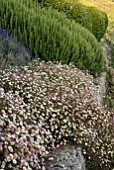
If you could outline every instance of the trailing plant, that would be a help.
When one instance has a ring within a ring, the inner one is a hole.
[[[98,41],[100,41],[101,37],[102,39],[103,37],[106,32],[108,25],[108,18],[105,12],[102,11],[96,8],[97,7],[86,6],[81,3],[80,3],[77,1],[59,0],[60,1],[54,0],[38,0],[39,4],[43,7],[51,7],[58,10],[59,11],[63,11],[69,19],[73,19],[75,22],[80,24],[91,31],[94,34]]]
[[[111,95],[107,94],[103,97],[103,104],[109,109],[113,109],[114,107],[114,99],[111,98]]]

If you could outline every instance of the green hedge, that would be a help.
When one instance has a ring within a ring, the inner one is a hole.
[[[107,29],[108,23],[108,18],[106,14],[102,11],[99,10],[95,7],[88,7],[78,2],[68,1],[62,0],[56,1],[58,0],[38,0],[41,6],[49,7],[50,5],[53,8],[59,10],[57,11],[61,11],[65,12],[65,13],[69,19],[71,19],[75,20],[75,22],[80,24],[86,28],[88,28],[96,37],[99,42],[102,37],[103,37]]]
[[[0,0],[0,25],[3,29],[3,27],[7,27],[10,31],[23,40],[25,44],[29,46],[38,57],[47,61],[51,60],[52,61],[60,61],[67,64],[72,63],[81,69],[87,69],[95,76],[96,74],[100,75],[101,71],[102,71],[103,59],[102,49],[100,45],[92,34],[87,30],[74,22],[67,19],[66,16],[54,10],[50,10],[42,9],[35,4],[35,5],[29,0],[18,0],[18,2],[15,0]]]
[[[63,15],[54,10],[50,9],[45,9],[45,8],[40,11],[40,12],[48,16],[49,17],[53,18],[54,20],[57,19],[57,23],[59,21],[63,26],[64,24],[66,29],[67,28],[71,31],[72,31],[74,37],[75,35],[77,40],[77,32],[81,33],[81,36],[83,36],[84,40],[81,39],[81,42],[79,37],[78,39],[78,42],[81,49],[80,50],[80,51],[84,51],[83,48],[87,48],[83,46],[85,45],[84,44],[92,49],[91,50],[84,54],[84,58],[83,61],[84,63],[84,59],[87,65],[91,63],[91,62],[87,60],[89,59],[90,61],[89,56],[92,56],[92,52],[93,53],[95,52],[97,55],[94,57],[92,59],[92,65],[94,62],[94,71],[97,72],[98,72],[100,66],[101,68],[100,73],[102,69],[103,57],[101,57],[101,55],[103,56],[101,50],[102,52],[101,46],[97,41],[96,39],[91,32],[88,32],[88,30],[84,28],[81,28],[80,30],[80,26],[73,21],[71,23],[71,20],[67,19],[66,18],[66,17],[63,12]],[[39,13],[39,5],[30,0],[20,0],[20,2],[24,3],[30,10],[31,8],[35,10],[35,12]],[[80,66],[80,59],[78,59],[78,68],[83,68],[81,67]],[[72,58],[71,62],[76,59],[77,61],[77,58],[73,57]],[[91,54],[89,54],[90,51]],[[89,69],[90,71],[92,70],[90,69]],[[90,66],[85,66],[88,67]],[[77,28],[76,26],[77,24]],[[86,43],[85,41],[86,39]],[[86,58],[86,61],[85,59]],[[93,55],[94,56],[94,54]]]
[[[92,31],[95,36],[95,37],[99,37],[97,39],[99,40],[103,37],[106,32],[108,25],[108,19],[107,15],[103,12],[102,12],[96,8],[94,7],[87,7],[91,15],[93,26],[92,27]]]

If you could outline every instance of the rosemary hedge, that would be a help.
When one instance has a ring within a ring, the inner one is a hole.
[[[84,5],[81,3],[72,1],[64,0],[58,0],[60,1],[54,0],[38,0],[39,4],[43,7],[51,7],[58,10],[58,11],[62,11],[66,14],[69,19],[71,19],[75,20],[75,22],[80,24],[86,28],[88,28],[96,37],[99,42],[102,37],[103,37],[106,32],[108,25],[108,19],[107,15],[103,11],[99,10],[95,7],[88,7]]]
[[[92,54],[93,51],[97,54],[94,59],[94,56],[92,59],[94,63],[94,71],[98,73],[99,67],[101,68],[100,73],[102,69],[103,59],[102,48],[100,43],[98,43],[96,39],[90,31],[88,34],[88,30],[84,28],[84,27],[80,29],[80,25],[77,24],[73,21],[71,23],[71,20],[67,19],[66,20],[66,15],[62,13],[61,15],[58,11],[57,11],[50,9],[45,9],[45,8],[41,10],[40,9],[38,5],[39,4],[34,3],[30,0],[20,0],[20,2],[25,4],[29,9],[34,9],[35,11],[35,12],[39,13],[39,9],[41,13],[43,13],[49,17],[53,18],[54,20],[57,19],[57,23],[59,21],[63,26],[64,24],[66,29],[67,28],[71,31],[72,31],[74,37],[75,35],[77,40],[77,32],[80,32],[84,39],[85,42],[86,39],[86,46],[92,46],[92,48],[89,52],[91,53],[91,55],[87,53],[85,53],[84,58],[86,65],[90,65],[89,64],[91,65],[89,58]],[[83,46],[84,42],[82,43],[82,38],[80,42],[80,37],[78,37],[78,43],[80,44],[79,47],[81,48],[80,52],[81,50],[82,52],[82,48],[87,48]],[[80,59],[78,59],[78,68],[83,68],[81,67],[80,66]],[[69,61],[75,63],[73,62],[76,58],[77,61],[77,58],[73,57],[75,58],[71,57],[73,58]],[[89,68],[88,70],[92,71],[91,70],[89,66],[88,66]],[[86,56],[86,60],[85,60],[85,56]],[[77,25],[77,27],[75,26]]]
[[[29,46],[33,51],[34,54],[39,56],[38,57],[47,61],[51,60],[52,61],[60,61],[67,64],[72,63],[81,69],[85,69],[89,70],[91,74],[95,76],[100,74],[102,70],[103,60],[103,56],[101,47],[93,35],[89,31],[85,29],[81,26],[72,21],[69,21],[64,15],[53,10],[52,12],[49,10],[40,9],[40,7],[35,5],[29,0],[28,1],[24,0],[20,0],[17,2],[14,0],[0,0],[0,25],[2,28],[6,28],[14,34],[19,38],[23,40],[25,44]]]

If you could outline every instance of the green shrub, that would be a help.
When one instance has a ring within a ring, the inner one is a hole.
[[[98,41],[103,37],[107,29],[108,23],[108,18],[106,14],[102,11],[99,10],[95,7],[88,7],[78,2],[69,1],[61,0],[60,1],[54,0],[44,0],[40,1],[38,0],[38,1],[41,5],[42,6],[48,7],[51,6],[53,8],[58,9],[56,10],[61,11],[65,12],[65,13],[69,19],[71,19],[75,20],[76,23],[78,23],[87,28],[94,34]]]
[[[90,71],[92,75],[100,74],[102,70],[103,60],[103,56],[101,47],[93,35],[88,31],[84,28],[72,21],[70,21],[62,14],[55,11],[50,11],[42,9],[32,4],[34,4],[28,0],[23,1],[21,0],[17,2],[14,0],[0,0],[0,8],[1,6],[0,13],[1,27],[6,27],[14,34],[23,40],[25,44],[29,46],[38,57],[47,61],[51,60],[52,61],[60,61],[67,64],[72,63],[81,69],[86,69]],[[51,15],[55,12],[54,16]]]
[[[99,40],[103,37],[106,32],[108,25],[108,19],[107,15],[103,12],[102,12],[96,8],[94,7],[88,7],[88,9],[91,15],[93,25],[92,26],[92,32],[95,36]]]
[[[50,9],[46,10],[45,8],[40,11],[49,17],[53,18],[54,20],[57,19],[57,23],[59,21],[63,26],[64,24],[66,29],[67,28],[71,31],[72,31],[73,36],[76,36],[77,42],[78,40],[77,44],[79,44],[79,51],[84,51],[81,49],[85,48],[83,49],[87,48],[84,45],[84,43],[86,39],[86,46],[88,46],[88,49],[92,47],[92,49],[84,54],[83,62],[86,62],[86,67],[88,67],[88,70],[92,71],[91,70],[92,64],[94,64],[94,71],[96,72],[99,74],[101,71],[102,69],[103,57],[100,56],[104,56],[103,55],[101,51],[102,51],[101,46],[93,36],[93,34],[89,32],[88,31],[87,29],[83,28],[80,29],[80,26],[75,23],[74,21],[70,22],[72,21],[65,18],[67,17],[63,14],[61,14],[54,10]],[[20,0],[20,2],[24,3],[27,7],[31,9],[31,8],[35,10],[35,12],[39,13],[39,11],[38,4],[33,3],[29,0]],[[81,67],[82,61],[81,63],[79,58],[78,61],[79,62],[77,62],[77,58],[75,56],[69,61],[71,62],[76,61],[77,63],[79,64],[77,64],[78,68],[83,68]],[[80,32],[84,39],[80,41],[80,37],[79,36],[77,40],[77,32]],[[94,53],[94,51],[97,55],[96,56],[92,58],[92,62],[89,56],[92,56],[92,53]],[[101,67],[101,69],[99,73],[98,72],[98,71]],[[77,27],[75,26],[77,25]]]

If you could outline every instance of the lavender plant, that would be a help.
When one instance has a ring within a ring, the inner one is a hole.
[[[67,143],[67,139],[72,136],[75,143],[82,146],[88,159],[93,160],[96,164],[96,169],[105,169],[107,170],[111,168],[113,160],[113,143],[114,139],[113,132],[113,112],[109,111],[98,103],[96,97],[94,97],[94,93],[95,87],[93,83],[93,78],[89,74],[85,73],[74,67],[65,65],[41,62],[35,62],[31,66],[27,66],[16,69],[11,68],[0,72],[0,143],[0,163],[1,169],[35,170],[45,170],[45,159],[51,149]]]
[[[10,35],[10,33],[5,29],[0,29],[0,68],[3,69],[8,67],[12,65],[15,66],[22,66],[26,65],[30,62],[32,58],[31,59],[31,54],[29,49],[23,45],[22,46],[22,42],[17,40],[14,36]]]

